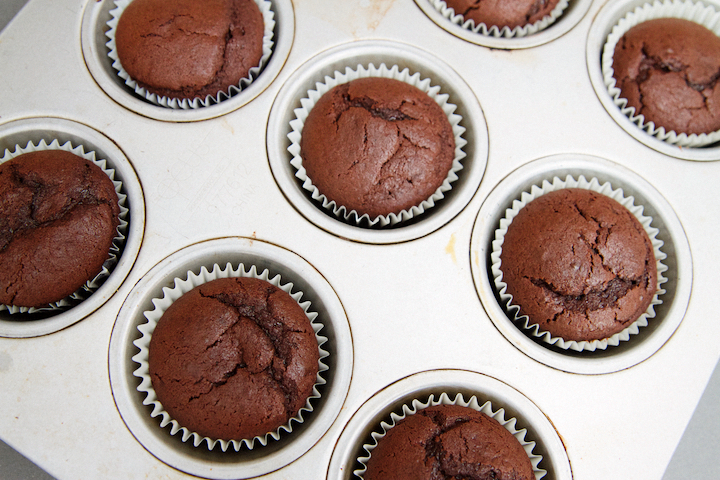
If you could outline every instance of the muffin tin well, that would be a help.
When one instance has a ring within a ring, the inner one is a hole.
[[[108,29],[107,22],[111,20],[110,10],[114,7],[114,0],[88,1],[84,11],[81,30],[82,52],[87,67],[95,81],[106,94],[119,104],[141,115],[158,120],[173,122],[188,122],[205,120],[226,114],[239,108],[251,101],[266,89],[273,81],[283,67],[291,49],[294,35],[294,14],[291,0],[271,0],[273,11],[275,15],[274,47],[272,55],[257,79],[233,97],[219,103],[205,107],[187,110],[167,108],[153,104],[138,96],[124,82],[112,65],[112,59],[108,56],[107,37],[105,33]]]
[[[497,37],[476,33],[457,24],[444,17],[435,7],[430,0],[415,0],[416,4],[430,19],[440,27],[455,36],[468,42],[487,47],[501,49],[521,49],[535,47],[552,41],[562,36],[578,24],[588,11],[593,0],[570,0],[568,6],[557,20],[545,29],[524,37]]]
[[[138,441],[153,455],[170,466],[189,474],[211,479],[250,478],[270,473],[294,461],[319,441],[334,421],[345,401],[352,373],[353,347],[349,325],[343,306],[335,292],[319,272],[299,256],[280,247],[257,240],[238,237],[229,237],[210,240],[189,246],[170,255],[155,266],[135,285],[120,310],[111,336],[109,352],[110,381],[115,402],[124,422]],[[254,264],[260,272],[267,268],[272,276],[279,274],[284,282],[292,282],[303,295],[303,299],[311,302],[313,311],[318,313],[318,323],[325,325],[320,333],[329,339],[322,347],[330,353],[325,361],[329,369],[322,374],[327,383],[319,388],[321,396],[303,423],[294,425],[293,432],[282,435],[279,440],[248,450],[222,452],[219,448],[209,451],[204,443],[195,448],[191,442],[183,443],[179,437],[170,435],[169,430],[159,427],[159,418],[151,418],[152,407],[143,405],[144,393],[136,391],[140,380],[133,374],[138,365],[131,359],[139,350],[132,344],[140,335],[136,327],[147,322],[142,312],[152,309],[152,299],[161,296],[163,287],[169,286],[175,277],[185,277],[189,269],[197,273],[203,265],[210,270],[214,264],[224,265],[229,262],[234,266],[242,262],[246,267]]]
[[[409,45],[390,41],[356,41],[332,48],[307,61],[284,84],[273,104],[268,123],[267,140],[268,157],[275,180],[285,196],[302,215],[319,227],[342,238],[365,243],[387,244],[407,241],[424,236],[440,228],[458,214],[472,198],[478,188],[487,164],[488,146],[487,128],[482,110],[471,89],[448,65],[424,51]],[[458,172],[458,180],[452,183],[452,189],[432,208],[410,221],[401,223],[394,227],[379,229],[369,229],[345,223],[329,214],[313,200],[296,176],[296,170],[290,163],[292,156],[288,151],[290,141],[287,136],[291,131],[290,122],[295,119],[294,110],[300,106],[300,101],[315,84],[334,72],[369,64],[379,67],[383,63],[389,68],[396,64],[400,70],[407,68],[413,73],[418,72],[422,78],[427,78],[449,96],[448,102],[457,105],[456,113],[463,118],[461,124],[466,130],[462,137],[468,142],[463,148],[466,155],[462,161],[463,169]]]
[[[704,147],[689,147],[683,148],[669,143],[652,136],[641,129],[626,116],[620,110],[614,103],[604,82],[601,62],[602,52],[608,36],[615,24],[629,12],[645,4],[646,0],[611,0],[604,5],[595,18],[590,28],[587,40],[586,51],[587,67],[591,82],[597,96],[604,108],[617,123],[630,135],[645,145],[666,155],[686,160],[701,161],[711,161],[720,160],[720,147],[717,143]],[[704,0],[704,4],[711,5],[720,12],[720,0]]]
[[[142,242],[145,224],[145,208],[142,188],[135,171],[129,160],[115,143],[96,130],[78,123],[58,118],[39,117],[13,121],[0,126],[0,150],[14,150],[16,145],[24,147],[30,142],[37,144],[42,140],[49,144],[55,139],[61,144],[68,142],[75,146],[82,145],[86,151],[95,151],[98,159],[105,159],[109,169],[115,169],[115,179],[122,181],[122,190],[127,196],[126,206],[129,210],[127,235],[117,263],[104,283],[87,298],[70,308],[33,314],[0,312],[0,336],[11,337],[31,337],[53,333],[83,319],[99,308],[115,293],[130,271],[137,257]]]
[[[404,378],[386,387],[371,397],[357,410],[344,429],[335,447],[328,469],[327,480],[348,480],[356,478],[353,473],[360,465],[356,458],[366,455],[362,445],[371,442],[371,433],[379,428],[381,421],[389,422],[391,412],[401,413],[402,406],[416,399],[424,401],[432,394],[437,399],[443,392],[453,399],[458,392],[467,400],[474,395],[481,405],[488,400],[492,403],[493,409],[504,408],[506,418],[513,417],[517,419],[516,429],[528,429],[526,440],[537,442],[533,452],[543,457],[539,467],[547,471],[544,480],[571,480],[574,476],[562,441],[550,420],[532,401],[510,386],[497,379],[480,373],[465,370],[439,369],[420,372]]]
[[[660,193],[638,175],[619,165],[602,158],[578,154],[559,154],[530,162],[508,175],[487,197],[477,216],[471,239],[471,265],[474,282],[481,301],[492,322],[508,340],[527,355],[544,364],[567,372],[587,374],[609,373],[628,368],[648,358],[664,345],[682,321],[688,304],[692,285],[692,259],[689,245],[682,226],[672,208]],[[666,291],[659,299],[663,302],[655,307],[656,316],[648,320],[649,324],[625,342],[592,352],[574,352],[553,347],[532,338],[511,321],[498,299],[490,268],[491,243],[500,220],[515,198],[532,186],[557,177],[563,179],[568,175],[594,177],[602,183],[607,181],[615,188],[621,188],[626,196],[634,196],[636,205],[644,207],[644,214],[653,218],[652,226],[660,230],[657,236],[663,243],[661,250],[668,256],[663,262],[669,269],[662,274],[668,279],[662,286]]]

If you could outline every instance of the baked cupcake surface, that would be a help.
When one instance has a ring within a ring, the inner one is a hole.
[[[90,161],[64,150],[43,150],[20,155],[0,165],[0,304],[24,307],[42,307],[71,295],[99,273],[108,257],[113,240],[117,235],[120,210],[114,184],[102,169]]]
[[[455,153],[454,135],[447,116],[439,105],[423,91],[400,80],[377,77],[357,78],[336,86],[322,96],[310,112],[304,124],[300,143],[303,166],[312,182],[329,200],[356,212],[361,216],[367,214],[372,218],[409,209],[427,199],[441,186],[451,168]]]
[[[552,12],[559,2],[558,0],[445,0],[448,7],[453,8],[456,14],[463,15],[464,21],[473,20],[477,26],[482,22],[487,26],[507,27],[511,29],[536,23]]]
[[[657,290],[657,269],[653,246],[641,223],[621,204],[604,195],[585,189],[566,188],[551,192],[534,199],[519,211],[505,233],[501,255],[501,271],[513,304],[520,307],[520,315],[528,315],[530,324],[538,324],[541,330],[566,340],[589,341],[607,338],[625,329],[647,310]]]
[[[182,427],[212,439],[248,439],[271,432],[288,423],[305,404],[317,380],[319,349],[312,325],[298,303],[287,293],[264,280],[242,277],[216,279],[196,287],[171,304],[157,323],[150,342],[148,365],[152,385],[162,406]]]
[[[655,125],[677,133],[695,134],[710,133],[720,129],[720,86],[716,80],[720,69],[720,38],[707,28],[692,21],[676,18],[658,18],[640,23],[626,32],[616,45],[613,57],[613,75],[621,92],[620,97],[627,99],[627,107],[634,107],[636,115],[643,114],[646,123],[652,121]]]
[[[476,480],[534,480],[533,467],[527,454],[516,438],[498,422],[485,414],[470,408],[457,405],[439,405],[426,408],[406,417],[386,433],[371,453],[363,479],[368,480],[388,479],[439,480],[450,478],[466,478]]]
[[[121,64],[130,77],[149,92],[165,97],[187,99],[217,95],[221,91],[227,93],[230,86],[239,84],[242,78],[248,77],[250,69],[259,66],[263,51],[264,25],[262,15],[255,0],[133,0],[123,12],[118,22],[115,35],[116,50]]]

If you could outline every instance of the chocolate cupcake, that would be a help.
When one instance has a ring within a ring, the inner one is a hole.
[[[568,0],[514,0],[510,1],[502,0],[431,0],[435,8],[450,21],[476,33],[498,37],[522,37],[536,33],[548,27],[560,17],[568,4]]]
[[[720,129],[720,86],[716,82],[717,73],[720,69],[720,38],[707,28],[692,21],[675,18],[659,18],[640,23],[626,32],[615,47],[613,58],[614,77],[621,91],[620,96],[628,101],[627,105],[635,109],[636,114],[645,116],[645,122],[654,122],[656,126],[682,133],[691,134],[710,133]]]
[[[322,96],[306,119],[300,144],[303,165],[310,180],[331,201],[371,218],[399,213],[419,204],[430,196],[442,185],[452,165],[455,147],[451,126],[441,108],[421,90],[402,81],[378,77],[367,77],[338,85]]]
[[[412,218],[433,206],[451,188],[449,183],[457,179],[456,172],[461,169],[460,159],[464,157],[461,147],[465,144],[460,135],[464,130],[459,125],[460,117],[452,113],[455,107],[447,103],[447,96],[438,95],[437,90],[406,70],[399,73],[396,66],[389,70],[383,65],[377,70],[371,65],[370,71],[360,67],[343,75],[339,73],[316,91],[310,91],[308,101],[303,101],[304,110],[297,113],[302,122],[290,122],[294,130],[289,136],[293,142],[289,150],[294,156],[292,163],[304,183],[303,187],[313,192],[313,198],[322,201],[323,208],[332,209],[334,214],[358,225],[364,221],[371,226],[394,224]]]
[[[535,0],[516,0],[512,1],[500,0],[444,0],[448,7],[454,9],[455,13],[462,15],[467,20],[472,20],[477,24],[483,23],[489,27],[496,26],[500,28],[507,27],[511,29],[517,27],[535,23],[551,13],[560,0],[543,0],[539,2]]]
[[[236,270],[228,265],[224,271],[216,268],[210,273],[203,269],[199,276],[189,272],[187,281],[176,280],[176,287],[156,303],[157,309],[146,313],[149,323],[138,328],[145,334],[135,344],[142,351],[133,359],[142,366],[134,373],[144,380],[138,388],[149,395],[146,402],[156,405],[152,416],[163,415],[162,427],[172,422],[172,435],[183,430],[183,442],[193,436],[195,446],[206,440],[210,450],[219,442],[223,451],[232,443],[237,451],[242,443],[252,449],[256,439],[265,446],[268,435],[279,440],[281,430],[292,432],[292,422],[303,422],[303,412],[312,411],[311,399],[319,397],[317,385],[324,383],[320,375],[327,368],[321,361],[328,354],[319,347],[326,340],[315,333],[322,327],[310,321],[317,315],[307,313],[308,303],[298,304],[301,293],[289,294],[292,285],[280,286],[279,276],[270,281],[266,271],[259,277],[254,271],[245,272],[242,265]]]
[[[532,453],[535,444],[525,440],[525,431],[515,430],[515,419],[505,421],[501,412],[493,412],[489,401],[480,408],[475,397],[466,403],[460,394],[452,401],[444,392],[437,402],[432,396],[426,404],[414,400],[412,408],[404,407],[402,416],[393,415],[392,424],[382,423],[382,432],[372,434],[376,442],[364,446],[369,455],[358,459],[364,468],[354,471],[362,480],[395,479],[414,479],[461,478],[511,480],[535,480],[544,476],[546,472],[538,466],[543,458]]]
[[[126,215],[127,209],[121,207],[118,193],[119,185],[97,164],[90,160],[95,154],[85,154],[81,147],[74,149],[67,143],[64,150],[55,140],[49,147],[43,141],[37,146],[30,144],[0,164],[0,303],[11,313],[34,311],[41,309],[59,309],[85,297],[106,277],[117,258],[118,249],[124,238],[117,228],[128,224],[120,217]]]
[[[587,188],[579,188],[570,181],[568,187],[552,188],[515,205],[497,233],[493,248],[493,273],[502,298],[507,301],[509,313],[518,319],[525,318],[525,328],[534,330],[537,336],[547,335],[551,344],[561,338],[565,343],[558,345],[577,350],[604,348],[637,333],[637,325],[647,325],[646,316],[654,316],[653,306],[658,300],[660,278],[658,260],[664,258],[654,240],[655,230],[651,230],[653,241],[649,236],[647,227],[627,208],[609,196]],[[636,324],[642,316],[643,324]]]
[[[691,2],[646,5],[628,14],[613,29],[603,50],[603,74],[609,93],[622,112],[642,129],[662,140],[683,146],[704,146],[720,139],[720,88],[715,80],[720,69],[720,38],[713,22],[708,21],[716,15],[712,7],[698,8]]]
[[[113,65],[137,93],[156,103],[175,108],[194,108],[218,102],[233,95],[253,81],[271,54],[272,46],[273,16],[268,0],[212,0],[208,2],[155,0],[116,0],[117,8],[110,13],[117,19],[110,22],[109,41],[110,57],[118,61]]]

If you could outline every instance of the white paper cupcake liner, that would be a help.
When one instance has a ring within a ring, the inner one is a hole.
[[[333,77],[325,76],[324,82],[317,82],[314,90],[308,91],[307,97],[300,100],[302,107],[294,110],[296,117],[290,122],[291,132],[287,135],[291,143],[288,149],[293,158],[290,163],[297,171],[295,176],[303,182],[303,188],[311,192],[313,200],[321,203],[323,209],[330,211],[334,216],[357,226],[367,224],[371,227],[381,227],[392,226],[412,219],[435,206],[436,202],[444,198],[446,192],[452,189],[451,184],[458,179],[457,173],[463,168],[461,161],[466,155],[462,148],[468,143],[462,138],[465,128],[460,124],[462,117],[455,113],[456,106],[448,101],[450,95],[440,93],[440,86],[431,86],[430,79],[422,79],[418,72],[411,74],[408,68],[401,70],[395,65],[389,68],[383,63],[377,69],[372,63],[367,67],[359,65],[354,69],[346,67],[345,72],[335,71]],[[319,191],[307,174],[302,161],[300,145],[304,123],[310,111],[321,97],[335,86],[360,78],[379,77],[396,79],[417,87],[433,99],[443,110],[447,116],[453,131],[455,142],[455,155],[447,177],[433,195],[419,204],[397,214],[393,213],[371,219],[368,214],[360,215],[354,210],[349,210],[344,206],[330,200]]]
[[[30,142],[24,148],[16,144],[14,152],[6,149],[0,163],[3,163],[23,154],[37,151],[52,150],[62,150],[67,151],[92,162],[100,168],[112,180],[118,197],[119,213],[119,224],[117,228],[117,233],[112,242],[107,259],[104,263],[100,272],[72,294],[65,298],[42,307],[22,307],[0,304],[0,310],[12,314],[24,313],[31,314],[39,312],[52,312],[65,310],[79,303],[90,296],[109,276],[117,263],[125,243],[128,226],[128,216],[129,210],[126,206],[127,195],[123,191],[122,182],[115,179],[115,170],[108,167],[106,159],[97,159],[94,151],[85,152],[83,145],[73,146],[69,141],[61,145],[56,138],[48,145],[43,139],[36,145]]]
[[[613,60],[615,47],[624,34],[633,27],[645,21],[660,18],[679,18],[692,21],[706,27],[720,37],[720,14],[713,7],[690,1],[656,1],[652,3],[647,3],[626,14],[612,29],[603,48],[602,57],[602,70],[604,83],[613,102],[620,110],[626,116],[642,130],[648,134],[670,144],[686,147],[700,147],[710,145],[720,140],[720,130],[711,133],[695,134],[678,133],[672,130],[666,131],[664,127],[656,127],[654,122],[645,122],[644,115],[635,115],[635,107],[627,107],[627,99],[620,97],[621,91],[616,85],[616,81],[614,77]]]
[[[154,104],[173,109],[195,109],[205,107],[219,103],[232,97],[250,85],[259,75],[267,63],[272,54],[274,44],[273,40],[275,23],[271,0],[254,0],[260,9],[264,21],[263,50],[259,65],[250,69],[247,77],[241,79],[237,85],[231,85],[227,91],[221,91],[215,96],[210,95],[204,98],[185,99],[173,98],[154,94],[139,86],[136,81],[132,79],[122,66],[117,54],[115,40],[116,29],[119,19],[126,7],[130,4],[133,0],[114,0],[115,8],[109,12],[112,17],[107,23],[109,30],[105,33],[109,40],[106,44],[109,50],[108,56],[112,61],[112,66],[128,87],[134,90],[137,95]]]
[[[613,189],[609,182],[602,184],[594,177],[589,182],[582,174],[577,180],[570,175],[563,180],[555,176],[552,181],[544,180],[540,186],[534,184],[529,190],[522,193],[519,199],[514,200],[511,208],[506,209],[506,214],[495,233],[495,239],[492,243],[491,266],[495,286],[510,318],[528,334],[550,344],[565,350],[586,351],[604,350],[609,346],[618,346],[620,341],[629,341],[631,335],[639,334],[639,328],[648,326],[648,318],[655,318],[654,307],[662,303],[659,297],[666,292],[660,286],[668,280],[662,275],[668,268],[661,262],[667,257],[661,250],[663,243],[657,236],[659,230],[651,226],[652,218],[643,214],[644,207],[634,205],[634,197],[624,195],[622,189]],[[547,193],[566,188],[579,188],[593,191],[608,196],[621,204],[637,218],[644,228],[653,246],[657,269],[657,290],[647,310],[626,328],[608,338],[590,341],[565,340],[559,337],[554,337],[548,332],[542,330],[538,324],[532,324],[528,316],[519,314],[520,307],[513,304],[513,296],[507,293],[507,285],[503,280],[501,257],[504,238],[510,224],[521,209],[531,201]]]
[[[479,35],[489,36],[497,38],[522,38],[536,33],[545,29],[554,23],[563,13],[569,4],[569,0],[560,0],[554,9],[547,15],[540,20],[532,24],[511,28],[507,26],[499,27],[495,25],[489,27],[483,23],[476,25],[473,19],[465,20],[462,14],[456,14],[453,8],[448,7],[444,0],[428,0],[439,13],[450,22]]]
[[[240,451],[242,444],[248,449],[255,449],[255,442],[265,447],[270,439],[279,440],[283,432],[292,433],[294,423],[303,424],[305,415],[313,411],[312,401],[321,397],[318,387],[327,383],[322,374],[329,369],[323,360],[330,354],[321,347],[328,339],[319,333],[324,325],[316,321],[318,313],[310,311],[311,305],[309,301],[301,301],[303,291],[292,292],[293,283],[283,283],[279,274],[271,278],[267,269],[259,273],[253,264],[248,270],[242,262],[235,268],[228,262],[224,268],[215,264],[210,272],[203,266],[198,273],[189,270],[185,279],[175,278],[173,288],[163,287],[163,298],[153,298],[152,302],[155,308],[144,313],[148,322],[137,326],[142,337],[132,342],[140,351],[131,358],[140,366],[132,373],[141,380],[136,390],[147,394],[142,405],[152,405],[151,418],[161,417],[160,428],[170,425],[170,435],[181,434],[181,440],[186,443],[191,439],[194,446],[198,448],[204,441],[209,451],[219,444],[224,453],[231,444],[235,451]],[[315,385],[305,404],[294,417],[274,431],[248,439],[213,439],[191,431],[173,419],[158,400],[150,378],[148,360],[150,340],[157,323],[169,306],[177,299],[197,286],[216,279],[229,277],[249,277],[264,280],[286,292],[296,301],[305,312],[315,332],[319,351],[319,368]]]
[[[516,418],[512,417],[506,419],[504,409],[493,410],[491,402],[487,401],[481,406],[475,394],[466,401],[461,393],[456,394],[452,400],[447,393],[442,392],[436,400],[435,394],[431,394],[424,402],[417,399],[412,400],[409,404],[402,405],[402,414],[390,413],[390,422],[382,421],[379,427],[371,433],[372,443],[364,444],[363,448],[367,454],[357,459],[361,467],[353,472],[357,478],[363,479],[367,468],[367,463],[370,459],[373,451],[377,446],[379,441],[386,435],[388,431],[408,416],[413,415],[419,411],[430,406],[445,405],[458,405],[471,408],[487,415],[497,421],[517,439],[529,457],[535,476],[536,480],[542,479],[548,473],[539,467],[543,457],[533,452],[536,442],[525,439],[528,430],[524,428],[518,429]]]

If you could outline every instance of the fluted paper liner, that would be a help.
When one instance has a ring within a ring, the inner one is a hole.
[[[586,351],[604,350],[609,346],[618,346],[620,341],[629,341],[631,335],[638,334],[640,328],[648,325],[648,318],[655,318],[654,306],[662,303],[659,297],[666,292],[660,286],[668,280],[662,275],[668,268],[661,262],[667,257],[661,250],[663,242],[656,237],[660,230],[651,226],[652,218],[643,214],[644,206],[635,206],[633,196],[625,196],[621,188],[613,189],[610,183],[606,182],[601,185],[597,179],[592,177],[589,182],[582,174],[577,180],[570,175],[563,180],[555,176],[552,181],[544,180],[541,185],[533,185],[529,190],[522,193],[519,199],[514,200],[511,208],[507,208],[505,217],[501,219],[499,227],[495,232],[495,239],[492,243],[491,268],[496,289],[510,319],[528,334],[565,350]],[[608,196],[622,205],[637,218],[645,230],[653,246],[657,269],[657,290],[647,310],[626,328],[610,337],[598,340],[586,341],[565,340],[559,337],[553,337],[549,332],[542,330],[538,324],[533,324],[527,315],[519,315],[520,306],[513,304],[513,296],[507,293],[507,285],[503,280],[501,257],[504,237],[514,218],[522,208],[533,200],[547,193],[566,188],[579,188],[593,191]]]
[[[304,423],[304,415],[313,411],[312,401],[321,397],[318,387],[327,383],[321,374],[329,369],[323,360],[330,354],[321,347],[328,339],[318,333],[324,326],[315,320],[319,314],[311,311],[310,301],[301,301],[304,292],[299,291],[293,292],[293,283],[283,283],[279,274],[270,278],[270,272],[266,269],[259,273],[253,264],[248,269],[241,263],[235,268],[228,262],[224,267],[215,264],[210,272],[203,266],[198,273],[188,271],[185,279],[175,278],[173,288],[163,287],[163,297],[151,299],[155,309],[143,312],[148,322],[137,326],[142,337],[132,342],[141,351],[131,358],[140,366],[132,373],[141,380],[136,390],[146,394],[143,405],[152,405],[151,418],[161,416],[160,427],[164,428],[170,424],[170,435],[181,434],[181,441],[188,442],[191,438],[194,446],[199,447],[204,441],[210,451],[218,444],[224,453],[231,444],[235,451],[240,451],[242,445],[249,449],[253,449],[257,441],[264,447],[270,439],[279,440],[283,431],[289,433],[293,432],[293,423]],[[286,292],[301,306],[314,329],[319,351],[319,368],[315,385],[305,404],[294,417],[274,431],[248,439],[213,439],[191,431],[173,419],[158,400],[149,375],[148,357],[150,340],[157,323],[165,311],[174,301],[197,286],[216,279],[230,277],[249,277],[264,280]]]
[[[126,7],[130,4],[133,0],[114,0],[115,7],[109,12],[112,18],[107,24],[110,28],[105,34],[109,40],[106,44],[109,50],[108,56],[112,61],[112,67],[116,70],[127,86],[133,90],[139,96],[154,104],[173,109],[195,109],[217,104],[230,98],[249,86],[260,74],[270,58],[272,54],[274,43],[273,39],[275,25],[274,14],[270,0],[254,0],[258,6],[263,17],[264,28],[263,41],[263,51],[259,65],[250,69],[247,77],[241,79],[236,85],[232,85],[225,91],[219,91],[215,96],[209,95],[204,98],[185,99],[162,96],[152,93],[141,87],[129,75],[122,66],[117,54],[115,40],[116,29],[119,19]]]
[[[346,67],[344,73],[338,70],[331,76],[325,76],[324,81],[316,83],[315,89],[308,91],[307,96],[300,100],[302,107],[294,110],[296,117],[290,122],[291,132],[287,135],[291,143],[288,149],[293,158],[290,163],[296,170],[296,177],[303,182],[303,188],[311,192],[313,200],[321,203],[323,209],[331,211],[334,216],[351,224],[359,226],[366,222],[372,227],[382,227],[395,225],[412,219],[435,206],[436,202],[444,198],[446,192],[452,189],[451,184],[458,179],[457,173],[463,168],[461,161],[466,155],[462,148],[468,143],[461,137],[465,130],[460,124],[462,117],[455,113],[457,106],[449,102],[449,95],[440,93],[440,86],[432,86],[430,79],[423,79],[418,72],[412,73],[406,68],[401,71],[396,64],[389,68],[383,63],[377,68],[372,63],[367,66],[359,65],[354,69]],[[446,114],[451,125],[455,141],[455,155],[447,177],[431,197],[412,207],[397,214],[393,213],[372,218],[365,214],[361,216],[354,210],[349,210],[344,206],[329,200],[312,182],[302,164],[300,144],[304,123],[310,111],[321,97],[335,86],[360,78],[379,77],[396,79],[414,86],[424,92],[436,102]]]
[[[13,152],[6,149],[0,163],[8,161],[23,154],[37,151],[52,150],[61,150],[70,152],[95,164],[111,179],[118,197],[119,213],[119,223],[117,229],[117,233],[112,242],[107,259],[104,263],[100,272],[71,295],[62,299],[42,307],[21,307],[10,305],[0,305],[0,310],[11,314],[62,311],[72,307],[90,296],[109,277],[121,254],[126,238],[128,226],[128,216],[129,210],[126,206],[127,195],[123,191],[122,182],[115,179],[115,169],[108,167],[106,159],[98,159],[94,150],[86,152],[83,145],[74,146],[69,141],[61,145],[57,139],[48,144],[42,139],[37,145],[29,141],[25,148],[16,145]]]
[[[506,419],[504,408],[494,410],[492,404],[489,400],[481,405],[474,394],[466,401],[461,393],[456,394],[452,399],[446,392],[442,392],[436,400],[435,394],[431,394],[425,401],[414,399],[408,404],[403,405],[401,414],[391,412],[389,422],[383,420],[378,427],[371,432],[372,443],[364,444],[363,448],[367,455],[357,458],[362,467],[353,472],[357,478],[363,479],[367,468],[367,463],[378,443],[387,433],[391,429],[402,420],[430,406],[445,405],[458,405],[470,408],[483,413],[497,421],[517,439],[529,457],[535,476],[536,480],[542,479],[548,473],[538,466],[543,457],[533,452],[536,442],[526,439],[527,429],[518,427],[516,418],[512,417]]]
[[[690,1],[656,1],[636,8],[627,14],[614,26],[605,43],[602,54],[602,71],[604,83],[613,102],[620,110],[626,116],[639,128],[648,134],[668,143],[683,147],[703,147],[714,143],[720,140],[720,130],[714,132],[698,134],[678,133],[672,130],[666,131],[664,127],[658,127],[652,122],[646,122],[643,114],[636,115],[635,108],[627,106],[627,99],[620,97],[621,91],[616,85],[616,81],[614,77],[613,60],[615,47],[625,33],[633,27],[645,21],[660,18],[679,18],[692,21],[706,27],[720,37],[720,14],[713,7]]]
[[[521,38],[534,34],[547,28],[555,22],[563,13],[569,4],[569,0],[560,0],[554,9],[547,15],[533,24],[529,24],[512,28],[507,26],[499,27],[495,25],[489,27],[484,23],[477,24],[471,19],[465,20],[463,14],[456,14],[453,8],[448,7],[444,0],[426,0],[446,19],[450,22],[472,32],[480,35],[498,38]]]

